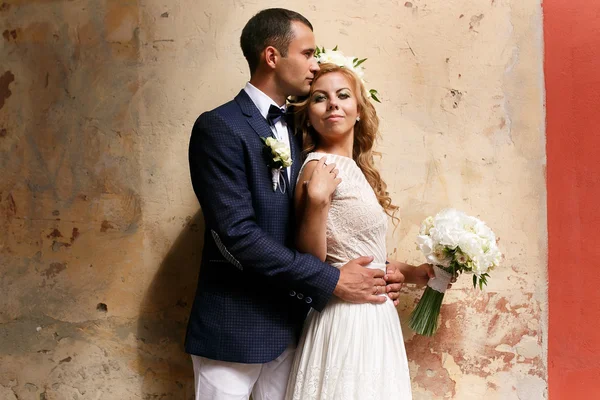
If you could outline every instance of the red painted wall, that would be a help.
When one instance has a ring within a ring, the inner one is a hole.
[[[600,0],[544,0],[545,73],[547,97],[547,165],[549,256],[549,324],[548,343],[549,400],[600,398]]]

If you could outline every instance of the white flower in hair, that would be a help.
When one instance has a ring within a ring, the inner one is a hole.
[[[327,50],[319,53],[316,58],[319,63],[331,63],[335,64],[339,66],[343,66],[347,68],[350,64],[351,60],[349,60],[349,57],[344,56],[340,51],[334,50]]]
[[[320,48],[317,46],[315,53],[315,57],[318,63],[331,63],[350,70],[354,72],[361,80],[364,85],[364,67],[361,65],[367,60],[366,58],[362,59],[346,56],[340,51],[336,45],[333,49],[325,49],[324,47]],[[368,97],[372,98],[375,102],[380,102],[378,92],[374,89],[370,89],[368,92]]]

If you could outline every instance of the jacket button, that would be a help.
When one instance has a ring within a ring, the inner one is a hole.
[[[293,290],[292,289],[289,293],[289,295],[293,297],[294,296],[296,296],[296,292]]]
[[[312,299],[311,297],[307,297],[305,300],[306,303],[308,304],[312,303]]]
[[[298,293],[297,297],[300,301],[301,300],[304,298],[304,295],[301,293]]]

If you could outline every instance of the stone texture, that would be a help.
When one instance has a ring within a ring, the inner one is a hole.
[[[0,59],[0,267],[0,399],[192,399],[191,363],[181,347],[202,249],[203,221],[188,178],[187,141],[196,115],[234,97],[249,76],[237,42],[245,21],[270,2],[115,0],[32,1],[0,0]],[[497,233],[507,257],[503,268],[495,272],[486,292],[469,289],[469,278],[459,282],[446,296],[440,332],[433,340],[414,336],[405,328],[415,399],[459,398],[540,399],[546,395],[546,248],[541,8],[538,0],[393,2],[311,1],[293,6],[313,22],[319,44],[370,59],[365,64],[369,86],[380,90],[383,103],[376,106],[382,119],[381,166],[393,197],[401,209],[401,224],[388,238],[390,256],[414,263],[421,262],[412,242],[421,219],[449,205],[483,217]],[[399,311],[404,323],[421,291],[406,287]]]

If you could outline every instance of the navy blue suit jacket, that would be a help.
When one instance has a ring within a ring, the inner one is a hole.
[[[200,116],[193,127],[189,149],[189,161],[193,187],[201,205],[206,225],[203,252],[197,290],[188,324],[185,346],[188,353],[218,360],[245,363],[265,363],[277,358],[291,342],[297,339],[307,312],[312,307],[320,311],[330,299],[339,278],[339,270],[310,255],[293,250],[294,233],[293,190],[302,163],[300,138],[290,136],[293,163],[291,178],[283,169],[288,188],[285,193],[273,190],[262,138],[272,136],[272,129],[243,89],[233,100]]]

